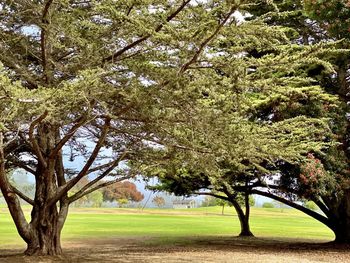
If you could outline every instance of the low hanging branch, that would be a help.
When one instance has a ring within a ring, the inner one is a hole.
[[[5,160],[4,147],[3,134],[4,133],[0,132],[0,187],[4,197],[6,201],[11,215],[13,219],[17,229],[21,237],[25,240],[29,240],[30,236],[29,231],[29,225],[26,219],[17,196],[8,180],[5,167]]]
[[[259,190],[254,189],[249,192],[252,194],[256,194],[270,198],[275,200],[292,207],[300,211],[301,211],[317,220],[326,225],[330,228],[332,228],[331,222],[330,222],[328,218],[303,206],[295,203],[289,200],[285,199],[281,197],[268,192],[266,192]]]

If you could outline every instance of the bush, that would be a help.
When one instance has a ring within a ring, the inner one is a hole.
[[[274,208],[274,205],[273,204],[269,202],[264,202],[266,203],[263,203],[262,207],[265,208]]]

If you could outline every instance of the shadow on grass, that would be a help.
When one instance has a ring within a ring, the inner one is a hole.
[[[340,262],[344,262],[344,258],[350,258],[350,245],[342,245],[309,240],[281,238],[242,237],[224,236],[214,236],[203,237],[179,238],[151,237],[119,238],[79,240],[64,242],[64,254],[59,257],[26,257],[17,249],[0,249],[0,262],[12,263],[17,262],[33,262],[37,263],[66,262],[167,262],[239,262],[230,260],[233,256],[245,259],[251,257],[258,259],[265,256],[266,260],[261,262],[269,262],[269,257],[291,258],[304,259],[310,258],[311,262],[339,262],[333,260],[335,255],[341,255]],[[322,255],[321,261],[315,261],[314,259]],[[246,261],[244,260],[240,262],[258,262],[260,261]],[[284,262],[305,262],[303,261],[287,261]],[[281,261],[270,261],[273,262],[283,262]]]

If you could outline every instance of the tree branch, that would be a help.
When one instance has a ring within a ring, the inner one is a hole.
[[[9,209],[11,215],[13,219],[19,234],[24,240],[29,242],[30,238],[30,234],[29,225],[25,217],[18,198],[16,194],[14,193],[11,185],[8,180],[6,173],[5,166],[5,160],[3,138],[3,134],[4,133],[0,132],[0,185],[1,191],[5,199]]]
[[[113,180],[114,181],[109,181],[96,186],[85,192],[80,194],[79,196],[75,196],[75,198],[69,198],[69,203],[71,203],[83,197],[84,196],[89,194],[97,190],[102,188],[113,184],[130,178],[133,176],[126,176]]]
[[[103,125],[101,134],[94,148],[94,149],[89,158],[82,169],[75,178],[74,178],[69,181],[64,185],[58,188],[57,193],[54,197],[50,200],[49,205],[52,205],[58,201],[65,194],[77,183],[78,183],[80,179],[84,177],[93,163],[96,159],[100,151],[103,146],[109,130],[111,120],[107,118],[104,125]]]
[[[319,221],[327,226],[331,229],[332,229],[332,226],[330,220],[326,217],[305,207],[297,204],[289,200],[285,199],[281,197],[268,192],[261,191],[259,190],[254,189],[249,192],[252,194],[256,194],[270,198],[278,201],[294,208],[306,214]]]
[[[76,195],[77,196],[78,196],[89,188],[91,187],[108,175],[112,172],[114,168],[116,168],[126,155],[127,153],[126,149],[117,159],[110,163],[110,164],[109,168],[105,170],[102,174],[98,176],[93,180],[88,183],[83,187],[76,193],[70,198],[74,199]]]
[[[29,85],[27,87],[30,89],[37,89],[38,87],[38,85],[35,79],[33,79],[30,72],[27,72],[23,66],[20,66],[18,61],[14,62],[15,59],[10,59],[6,56],[5,55],[1,57],[2,63],[14,71],[20,76],[24,79],[23,80]]]
[[[12,191],[16,194],[22,199],[33,206],[34,204],[34,200],[33,200],[27,196],[19,190],[13,186],[10,187],[12,187]]]
[[[43,156],[37,141],[34,135],[34,131],[35,127],[39,124],[45,119],[48,114],[48,113],[46,110],[44,113],[32,122],[29,128],[29,138],[33,148],[34,152],[35,153],[37,157],[39,162],[45,167],[47,166],[46,162]]]
[[[49,9],[53,1],[54,0],[49,0],[45,3],[44,8],[42,14],[42,22],[45,26],[43,26],[41,28],[41,37],[40,41],[41,45],[41,50],[42,62],[44,77],[46,82],[48,83],[49,81],[49,79],[47,67],[47,60],[48,62],[47,55],[47,49],[46,44],[47,46],[46,39],[46,30],[48,30],[44,27],[50,23],[49,22],[47,18],[47,17]]]
[[[138,39],[111,55],[107,57],[102,60],[102,64],[104,64],[108,62],[112,62],[116,60],[116,59],[127,51],[131,49],[139,44],[143,42],[152,36],[152,35],[149,34]],[[181,6],[180,6],[171,14],[167,17],[166,22],[168,23],[180,13],[190,1],[191,0],[187,0],[183,2]],[[155,32],[159,32],[164,26],[164,24],[161,24],[155,28]]]
[[[18,167],[23,169],[28,172],[34,175],[36,175],[36,171],[28,166],[25,162],[20,160],[16,158],[11,156],[7,156],[7,159],[12,163]]]
[[[332,212],[331,214],[330,211],[328,207],[321,201],[319,199],[313,198],[312,201],[315,202],[315,203],[327,217],[331,217],[332,216]]]
[[[178,73],[178,75],[180,75],[186,71],[189,67],[191,64],[195,63],[202,52],[207,45],[220,31],[224,26],[229,19],[236,10],[236,6],[232,7],[228,14],[227,14],[223,20],[218,26],[216,29],[207,39],[202,42],[198,49],[190,60],[184,64],[183,65],[180,69]]]
[[[192,194],[199,195],[204,195],[213,196],[213,197],[221,199],[226,201],[230,201],[228,197],[223,196],[216,194],[215,194],[211,192],[195,192]]]
[[[50,7],[53,2],[53,0],[48,0],[45,5],[43,10],[42,17],[44,19],[46,19],[48,12]]]
[[[87,118],[85,117],[87,116],[82,116],[75,121],[76,124],[72,127],[71,128],[60,141],[56,144],[55,148],[51,151],[50,156],[49,158],[53,158],[62,148],[68,140],[72,138],[72,137],[75,133],[85,122]]]

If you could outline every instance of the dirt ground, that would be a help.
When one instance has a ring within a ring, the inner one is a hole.
[[[31,262],[40,263],[63,262],[143,262],[223,262],[241,262],[246,263],[255,262],[264,263],[279,262],[283,263],[338,262],[350,262],[350,246],[342,245],[336,245],[329,243],[312,243],[285,239],[275,240],[260,238],[217,237],[215,238],[197,238],[184,243],[177,243],[169,245],[153,243],[151,238],[120,238],[116,239],[67,242],[64,243],[64,255],[57,257],[27,257],[22,255],[22,250],[8,249],[0,249],[0,262]]]

